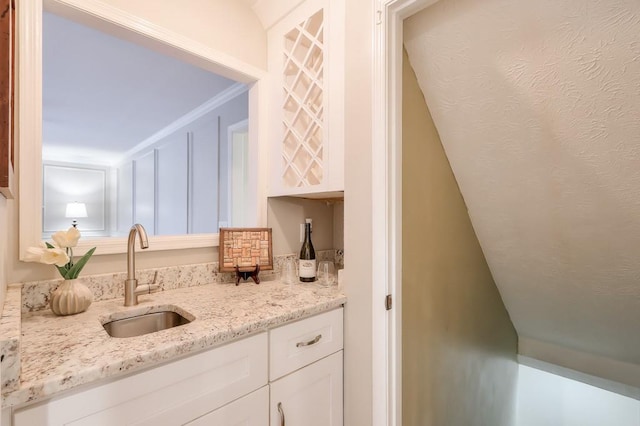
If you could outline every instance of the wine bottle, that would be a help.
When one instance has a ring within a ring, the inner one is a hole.
[[[303,282],[312,282],[316,280],[316,257],[314,248],[311,239],[311,219],[305,219],[305,237],[300,251],[299,260],[299,279]]]

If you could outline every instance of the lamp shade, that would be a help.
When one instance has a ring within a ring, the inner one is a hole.
[[[86,207],[85,203],[75,202],[70,202],[72,203],[67,203],[65,217],[70,218],[84,218],[88,216]]]

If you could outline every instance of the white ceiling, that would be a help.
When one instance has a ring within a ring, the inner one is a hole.
[[[640,3],[636,0],[442,0],[405,21],[405,45],[448,156],[491,271],[519,336],[633,364],[640,364]]]
[[[108,163],[108,159],[118,159],[121,154],[233,85],[235,82],[191,65],[49,13],[44,13],[43,32],[43,141],[45,152],[59,159],[74,159],[78,161],[84,157],[95,162]]]

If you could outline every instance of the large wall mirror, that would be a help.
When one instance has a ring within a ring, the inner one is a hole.
[[[257,101],[260,76],[219,63],[217,58],[207,58],[189,51],[188,44],[177,49],[173,34],[126,26],[136,24],[135,18],[129,22],[122,15],[102,16],[66,6],[64,1],[46,2],[44,11],[40,0],[26,0],[21,18],[31,22],[31,33],[23,32],[24,54],[42,62],[41,74],[20,66],[20,77],[30,83],[20,95],[34,100],[21,114],[32,114],[34,130],[28,129],[29,120],[20,120],[20,234],[21,250],[75,223],[84,236],[83,246],[98,245],[98,253],[116,253],[126,250],[124,239],[133,223],[142,223],[152,237],[151,248],[159,249],[216,246],[219,227],[262,225],[258,179],[258,152]],[[41,43],[37,38],[39,28],[42,34]]]

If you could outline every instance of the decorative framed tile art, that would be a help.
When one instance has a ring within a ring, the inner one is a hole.
[[[240,271],[248,271],[255,270],[257,265],[260,270],[273,270],[272,239],[272,228],[220,228],[219,259],[219,268],[220,272],[235,272],[237,266]]]

